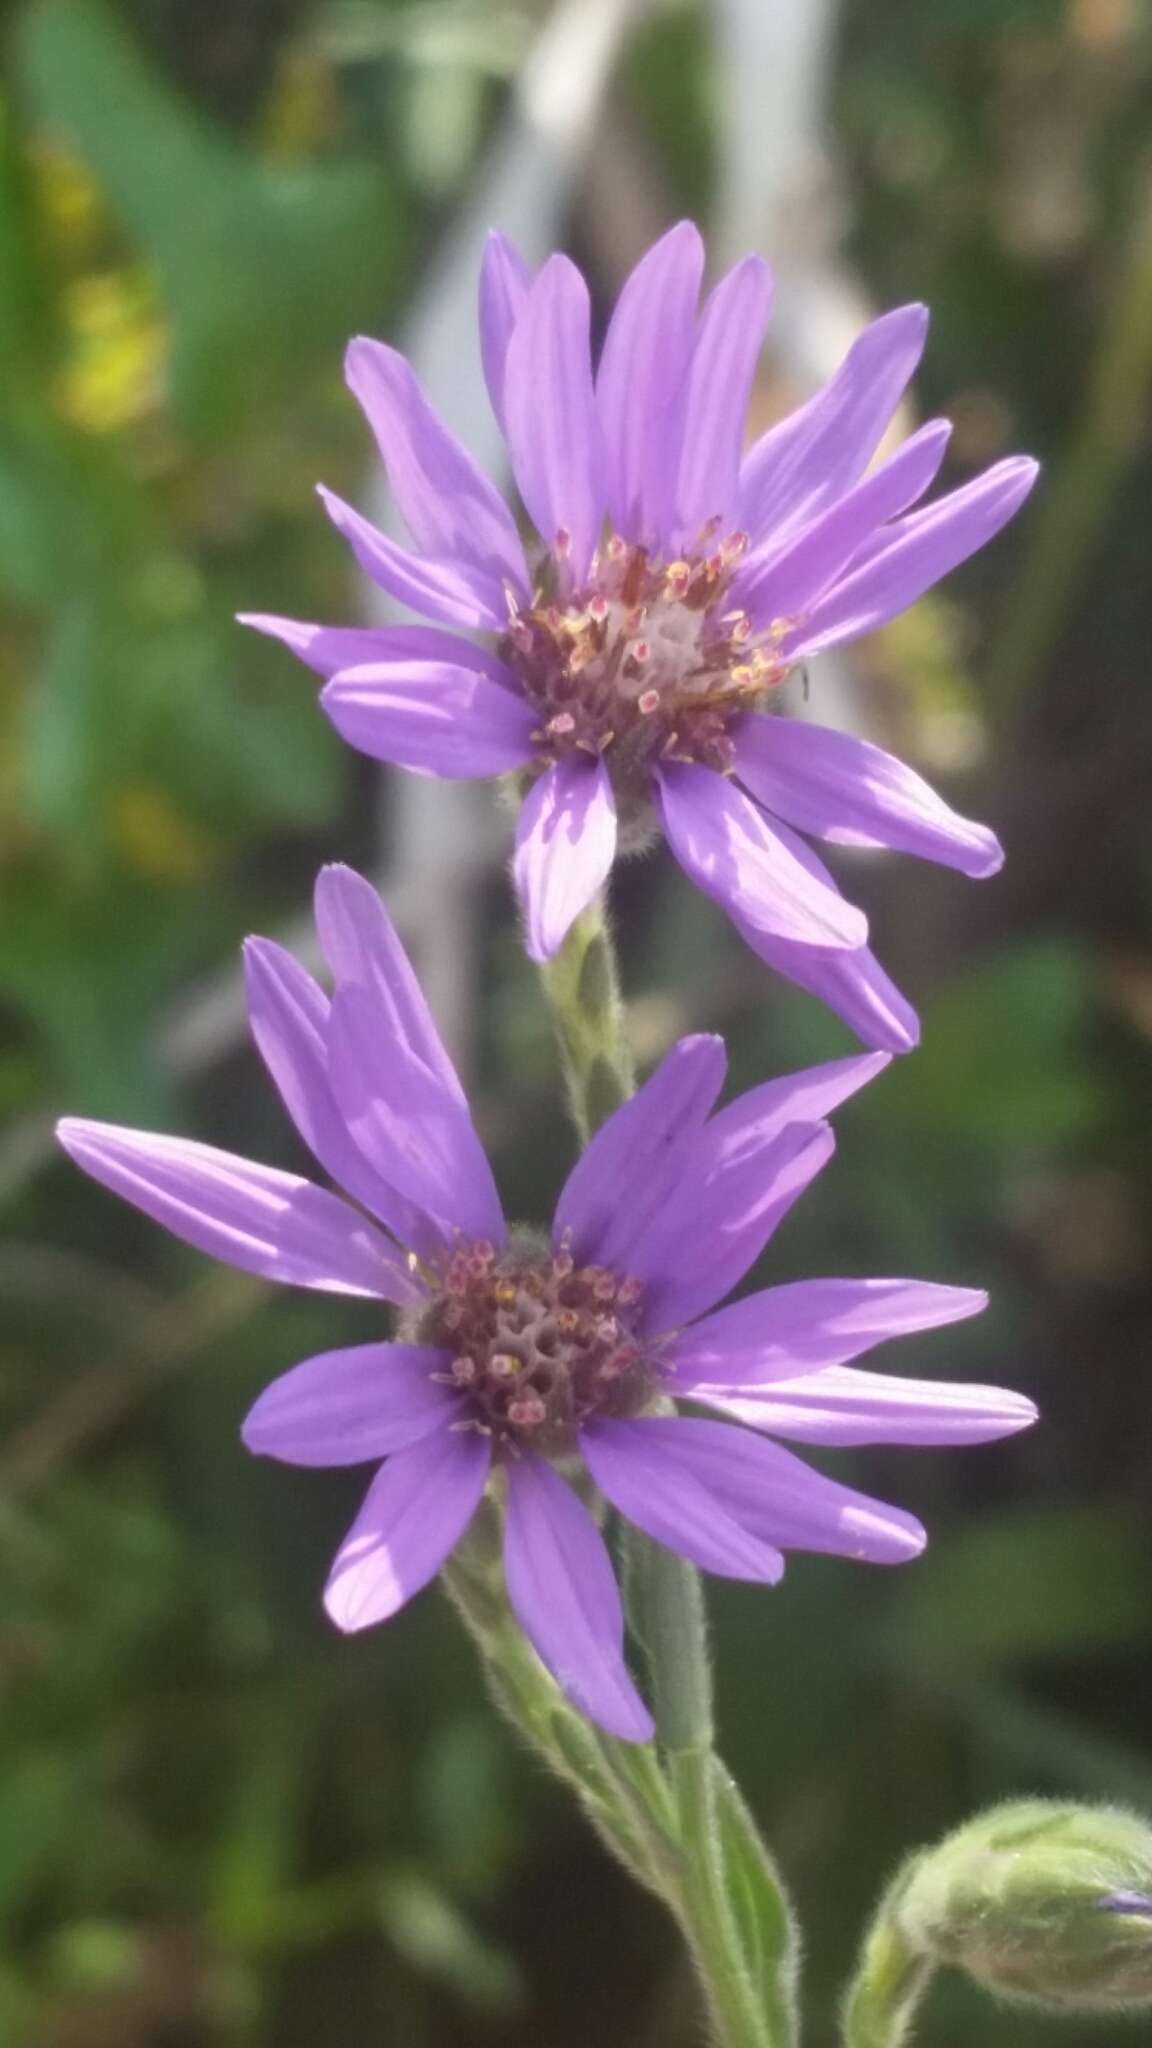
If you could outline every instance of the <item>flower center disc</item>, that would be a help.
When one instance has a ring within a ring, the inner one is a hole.
[[[620,1417],[639,1413],[656,1391],[656,1376],[636,1333],[643,1293],[641,1284],[597,1266],[577,1266],[567,1250],[544,1254],[537,1246],[512,1246],[500,1255],[486,1242],[459,1248],[446,1257],[436,1298],[421,1320],[420,1339],[451,1353],[450,1380],[464,1393],[476,1423],[510,1448],[519,1441],[552,1455],[574,1448],[581,1423],[595,1413]]]
[[[784,677],[787,666],[776,653],[787,621],[755,637],[748,614],[725,606],[725,596],[748,539],[739,532],[720,542],[706,528],[697,554],[665,564],[613,534],[594,558],[587,587],[561,598],[565,562],[560,555],[552,598],[542,589],[534,605],[514,618],[499,645],[502,658],[516,671],[526,696],[541,716],[534,738],[544,758],[555,760],[577,751],[604,756],[620,796],[643,794],[650,768],[662,760],[692,761],[727,773],[734,757],[727,725],[740,712],[764,708],[767,695]]]

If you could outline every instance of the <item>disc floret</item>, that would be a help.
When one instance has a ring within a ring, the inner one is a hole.
[[[730,773],[735,753],[727,728],[739,713],[763,708],[788,670],[778,651],[789,624],[782,620],[756,635],[747,612],[728,602],[732,581],[749,542],[743,531],[719,538],[718,521],[703,530],[692,553],[668,562],[613,533],[594,555],[587,585],[572,589],[561,535],[530,607],[515,610],[499,650],[541,719],[532,737],[543,761],[557,761],[578,752],[603,756],[619,795],[642,795],[651,768],[663,761],[688,761]]]
[[[524,1445],[553,1456],[575,1450],[579,1427],[596,1414],[618,1418],[634,1416],[648,1406],[658,1389],[659,1371],[638,1333],[644,1292],[639,1282],[596,1265],[578,1265],[568,1248],[553,1249],[526,1233],[515,1235],[501,1253],[487,1241],[459,1245],[442,1261],[434,1300],[420,1319],[419,1338],[451,1356],[442,1377],[463,1395],[462,1421],[486,1431],[506,1453]]]

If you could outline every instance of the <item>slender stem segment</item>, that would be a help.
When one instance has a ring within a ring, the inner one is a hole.
[[[738,1793],[713,1752],[712,1685],[705,1608],[699,1576],[694,1567],[629,1527],[623,1541],[630,1622],[647,1658],[657,1736],[665,1761],[649,1750],[631,1750],[633,1772],[641,1756],[659,1773],[659,1796],[649,1778],[640,1800],[666,1842],[668,1830],[680,1852],[670,1887],[666,1854],[661,1861],[662,1891],[688,1939],[707,2005],[716,2048],[791,2048],[795,2038],[793,1981],[795,1945],[789,1908],[779,1879]],[[585,1141],[634,1090],[635,1082],[613,949],[602,903],[596,902],[583,915],[542,977],[555,1023],[575,1125]]]
[[[627,1041],[615,952],[602,898],[598,898],[576,919],[560,952],[540,971],[557,1035],[573,1119],[583,1144],[635,1090],[635,1068]]]
[[[855,1975],[849,1987],[843,2010],[843,2048],[901,2048],[910,2038],[915,2017],[934,1974],[934,1962],[910,1942],[901,1922],[897,1907],[911,1871],[905,1867],[884,1895],[865,1940]]]

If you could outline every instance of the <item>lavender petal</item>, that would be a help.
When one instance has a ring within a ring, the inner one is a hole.
[[[868,948],[830,950],[773,940],[735,916],[732,923],[753,952],[778,973],[807,991],[840,1015],[864,1044],[894,1055],[914,1050],[920,1039],[919,1018]]]
[[[1000,1439],[1034,1424],[1038,1410],[1028,1398],[1009,1390],[973,1384],[913,1380],[845,1367],[834,1367],[791,1380],[780,1380],[764,1391],[705,1385],[692,1389],[690,1397],[768,1434],[826,1446],[975,1444]]]
[[[526,951],[534,961],[543,962],[554,956],[575,920],[596,895],[611,870],[616,844],[616,809],[611,784],[602,761],[570,758],[549,766],[523,799],[517,829],[512,872],[524,915]]]
[[[459,1413],[460,1395],[432,1375],[447,1372],[450,1355],[427,1347],[382,1343],[340,1349],[311,1357],[272,1382],[249,1411],[240,1434],[250,1452],[307,1468],[336,1467],[378,1460],[449,1427]]]
[[[387,662],[347,669],[337,674],[321,693],[322,707],[341,736],[360,752],[416,772],[452,779],[487,777],[513,771],[532,759],[535,716],[522,698],[468,666],[435,662]]]
[[[589,340],[590,308],[587,287],[575,266],[566,257],[552,256],[532,284],[508,346],[504,392],[507,437],[513,470],[525,505],[547,547],[556,549],[558,534],[567,535],[565,552],[576,584],[584,581],[600,534],[605,508],[602,444],[594,397]]]
[[[680,1186],[628,1254],[628,1272],[645,1285],[644,1326],[653,1334],[674,1330],[708,1311],[741,1280],[760,1255],[785,1214],[830,1157],[835,1143],[829,1126],[791,1125],[783,1132],[737,1151],[714,1139],[710,1125],[681,1156]]]
[[[406,359],[388,345],[362,337],[351,342],[346,357],[346,381],[366,414],[386,468],[393,495],[418,552],[449,562],[460,562],[509,586],[523,599],[529,593],[523,547],[511,514],[500,493],[434,411]]]
[[[606,334],[596,382],[596,398],[606,454],[609,516],[616,532],[632,542],[660,548],[670,540],[669,504],[683,412],[682,392],[693,353],[696,305],[703,271],[705,249],[694,224],[683,220],[655,243],[632,272],[621,291]]]
[[[700,1385],[740,1392],[773,1385],[838,1366],[887,1340],[911,1332],[940,1327],[981,1312],[988,1303],[984,1291],[907,1280],[878,1278],[810,1281],[786,1284],[762,1291],[719,1310],[681,1334],[671,1355],[676,1390],[691,1393]]]
[[[508,602],[504,586],[491,575],[459,561],[445,562],[416,555],[403,549],[332,492],[321,486],[318,491],[329,517],[350,547],[363,573],[401,603],[426,616],[464,629],[500,631],[508,624]]]
[[[717,1114],[710,1127],[710,1146],[723,1149],[725,1157],[733,1158],[759,1146],[791,1124],[819,1122],[866,1085],[890,1064],[888,1055],[871,1053],[828,1062],[774,1079],[745,1092]]]
[[[706,524],[718,519],[722,535],[731,529],[737,517],[740,462],[748,403],[767,324],[772,294],[772,275],[761,258],[751,256],[734,267],[715,287],[703,309],[685,396],[682,440],[675,492],[678,544],[692,548]]]
[[[353,1137],[377,1171],[431,1219],[442,1219],[471,1238],[502,1245],[507,1233],[490,1166],[466,1108],[409,1048],[397,1039],[390,1043],[381,1035],[379,1009],[365,989],[352,985],[339,986],[333,999],[329,1035],[329,1071],[336,1100]]]
[[[857,337],[831,381],[809,401],[764,434],[746,458],[740,475],[741,525],[756,541],[772,532],[791,531],[816,515],[859,480],[873,456],[922,355],[928,324],[927,308],[913,303],[882,316]]]
[[[331,1620],[346,1633],[389,1619],[438,1572],[474,1516],[484,1492],[491,1463],[490,1442],[477,1431],[441,1430],[391,1457],[374,1480],[357,1517],[335,1557],[323,1600]]]
[[[507,353],[512,333],[526,301],[531,282],[531,272],[514,246],[502,233],[490,232],[486,244],[479,284],[479,333],[484,374],[494,414],[503,429],[505,422],[504,388]]]
[[[621,1601],[605,1543],[586,1508],[550,1465],[529,1452],[508,1465],[508,1505],[505,1546],[505,1568],[509,1598],[523,1631],[563,1692],[587,1717],[621,1740],[643,1742],[653,1736],[653,1722],[628,1673],[623,1654],[624,1627]]]
[[[758,627],[810,608],[845,569],[861,546],[875,531],[918,500],[939,471],[952,429],[945,419],[927,423],[866,478],[783,543],[776,535],[742,564],[731,590],[731,604],[746,611]]]
[[[425,999],[420,984],[379,894],[365,878],[341,863],[322,868],[315,884],[314,903],[317,928],[326,960],[337,984],[362,987],[381,1008],[388,1034],[395,1035],[436,1076],[459,1104],[466,1105],[466,1096]]]
[[[788,657],[798,659],[877,629],[903,610],[998,533],[1020,507],[1035,482],[1039,465],[1025,458],[1009,458],[959,490],[896,523],[876,538],[845,576],[818,601],[787,645]]]
[[[444,650],[470,647],[470,643],[423,628],[342,628],[304,622],[274,615],[243,613],[237,615],[238,623],[280,641],[303,662],[326,680],[342,669],[390,659],[404,650],[396,642],[422,633]]]
[[[923,1551],[927,1536],[915,1517],[820,1475],[791,1453],[744,1428],[720,1422],[677,1416],[653,1417],[614,1426],[617,1431],[645,1432],[671,1465],[723,1501],[729,1514],[762,1542],[781,1548],[828,1552],[879,1564],[905,1563]]]
[[[243,951],[251,1032],[291,1119],[318,1162],[335,1181],[383,1223],[400,1244],[426,1257],[444,1242],[443,1227],[435,1228],[370,1165],[349,1133],[335,1101],[328,1076],[329,1000],[295,959],[271,940],[249,939]],[[419,1300],[422,1289],[412,1274],[410,1300]]]
[[[553,1225],[553,1245],[568,1247],[579,1264],[599,1263],[627,1270],[628,1248],[679,1183],[679,1162],[691,1137],[701,1129],[723,1085],[726,1068],[725,1046],[719,1036],[699,1035],[679,1040],[645,1084],[602,1125],[578,1159],[561,1192]]]
[[[886,847],[932,859],[979,879],[999,871],[1004,852],[993,832],[953,811],[921,776],[884,750],[852,735],[800,721],[749,716],[734,730],[737,775],[753,797],[800,829],[841,844]]]
[[[702,1484],[665,1456],[661,1440],[649,1434],[646,1424],[603,1420],[587,1425],[581,1434],[581,1448],[587,1467],[600,1491],[617,1511],[654,1540],[708,1571],[726,1577],[777,1583],[784,1572],[784,1558],[747,1529],[731,1513],[723,1492]]]
[[[68,1117],[56,1127],[64,1149],[85,1172],[195,1248],[268,1280],[320,1290],[370,1296],[405,1305],[420,1297],[403,1257],[346,1202],[303,1179],[192,1141]]]
[[[863,914],[841,897],[832,881],[810,855],[802,862],[792,850],[786,831],[778,831],[731,781],[700,765],[676,765],[658,770],[654,779],[657,801],[672,852],[693,882],[735,918],[771,939],[830,948],[859,948],[867,939],[867,922]]]

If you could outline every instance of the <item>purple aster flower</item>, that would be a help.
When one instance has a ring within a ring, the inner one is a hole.
[[[882,626],[993,536],[1028,495],[1037,465],[1013,457],[926,507],[914,508],[937,474],[951,430],[934,419],[869,470],[923,349],[928,314],[917,304],[888,313],[861,334],[826,387],[741,455],[746,408],[768,316],[772,280],[759,258],[738,263],[696,311],[705,255],[697,229],[683,221],[652,247],[623,287],[593,376],[588,288],[570,260],[554,255],[534,278],[504,238],[491,237],[480,284],[480,335],[485,373],[522,503],[540,538],[527,553],[508,505],[432,410],[406,360],[387,345],[360,338],[348,350],[347,381],[366,413],[415,548],[402,548],[328,491],[323,502],[365,573],[398,601],[437,624],[356,631],[250,614],[244,622],[279,637],[328,681],[321,701],[340,734],[366,754],[418,772],[455,778],[517,773],[525,790],[513,862],[531,956],[547,959],[609,873],[616,852],[642,844],[658,822],[688,876],[720,904],[761,958],[835,1007],[867,1043],[899,1052],[916,1043],[917,1018],[866,947],[867,927],[799,833],[854,846],[900,848],[983,877],[1002,863],[996,836],[953,812],[917,773],[871,744],[839,731],[773,716],[785,678],[813,655]]]
[[[719,1575],[776,1582],[790,1547],[894,1564],[919,1553],[925,1534],[914,1518],[812,1470],[766,1434],[819,1444],[979,1442],[1016,1431],[1035,1419],[1030,1402],[1002,1389],[894,1379],[848,1363],[882,1339],[967,1317],[985,1305],[980,1292],[902,1280],[829,1280],[778,1286],[717,1310],[833,1149],[827,1115],[887,1063],[883,1052],[847,1058],[759,1086],[716,1111],[726,1065],[722,1041],[709,1035],[682,1039],[636,1095],[605,1124],[567,1177],[549,1236],[509,1227],[462,1091],[397,936],[375,891],[352,871],[334,866],[319,876],[315,915],[335,990],[330,999],[291,955],[265,938],[248,941],[246,960],[252,1033],[294,1124],[321,1166],[349,1197],[199,1143],[69,1118],[59,1126],[62,1145],[90,1175],[195,1246],[267,1279],[389,1301],[401,1311],[398,1339],[328,1351],[293,1368],[259,1397],[242,1430],[250,1450],[303,1466],[381,1465],[333,1565],[324,1598],[337,1626],[355,1630],[390,1617],[442,1567],[490,1487],[504,1500],[507,1594],[528,1638],[565,1693],[591,1718],[624,1739],[646,1739],[653,1725],[624,1665],[622,1608],[603,1536],[570,1478],[583,1466],[602,1499],[656,1540]],[[677,1413],[680,1398],[715,1412],[708,1418]]]

